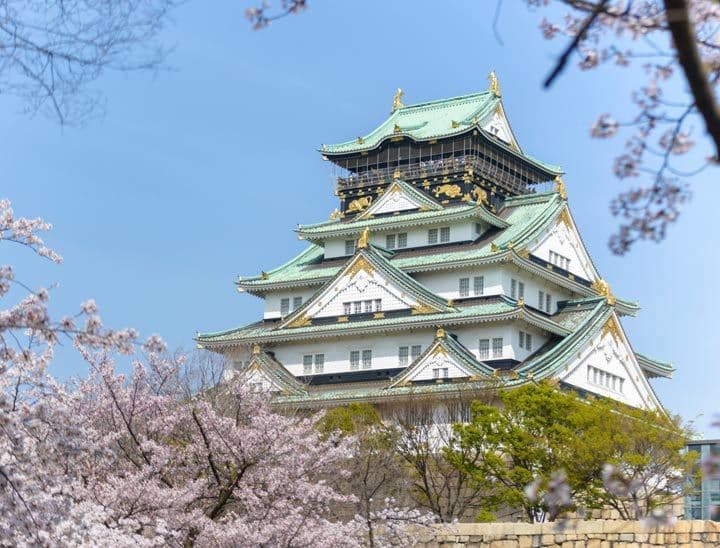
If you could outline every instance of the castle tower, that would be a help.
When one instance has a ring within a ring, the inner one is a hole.
[[[534,159],[522,150],[509,124],[495,76],[491,73],[489,90],[459,97],[404,106],[400,89],[394,97],[390,116],[371,133],[343,143],[322,146],[321,154],[339,169],[336,192],[340,203],[328,221],[297,226],[296,232],[309,245],[301,254],[276,269],[236,281],[239,289],[265,300],[264,318],[250,325],[218,333],[198,334],[198,345],[237,360],[241,348],[252,348],[251,356],[239,364],[240,373],[273,391],[278,405],[321,407],[358,401],[389,402],[415,395],[449,399],[491,381],[510,387],[550,378],[564,386],[607,397],[641,408],[661,408],[648,379],[671,376],[673,367],[634,352],[619,319],[638,314],[638,304],[614,297],[585,248],[570,211],[561,169]]]

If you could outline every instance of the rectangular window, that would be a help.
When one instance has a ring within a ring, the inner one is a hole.
[[[288,314],[290,309],[290,299],[288,298],[283,298],[281,299],[280,308],[281,316],[284,316]]]
[[[357,301],[353,303],[354,310],[354,314],[358,314],[362,313],[362,301]]]
[[[526,347],[525,345],[526,350],[531,351],[532,351],[532,335],[528,333],[526,333],[525,339]]]
[[[347,315],[345,316],[352,314],[352,303],[348,302],[344,302],[346,303],[343,303],[343,307],[344,315]]]
[[[300,308],[302,304],[302,297],[293,297],[293,310]]]
[[[314,358],[315,372],[316,373],[322,373],[324,370],[324,354],[315,354]]]
[[[444,378],[448,378],[448,368],[434,368],[433,371],[433,378],[436,379]]]
[[[428,232],[428,244],[434,244],[438,243],[438,229],[429,229]]]
[[[517,282],[515,279],[511,279],[511,298],[516,300],[517,296]]]
[[[362,353],[362,367],[365,369],[370,368],[372,365],[372,350],[363,350]]]
[[[407,240],[408,234],[406,233],[399,233],[397,236],[397,248],[406,248],[407,246]]]
[[[525,295],[525,290],[524,292],[525,286],[526,285],[522,282],[518,282],[518,299],[524,299]]]
[[[460,278],[459,281],[459,296],[462,297],[468,297],[470,292],[470,282],[469,278]]]
[[[411,350],[411,357],[412,361],[414,361],[420,356],[422,348],[421,345],[412,345]]]
[[[542,311],[544,308],[545,300],[545,296],[544,291],[538,291],[538,309]]]
[[[440,229],[440,241],[441,243],[445,243],[450,241],[450,227],[443,227],[441,228]]]
[[[553,251],[550,251],[549,254],[550,263],[559,267],[565,270],[569,270],[570,259],[557,253]]]
[[[519,331],[519,344],[520,348],[525,348],[525,334],[523,331]]]
[[[475,223],[475,230],[476,234],[481,234],[482,232],[482,227],[481,223]]]
[[[502,337],[498,338],[492,338],[492,354],[493,358],[497,358],[502,357],[503,353],[503,338]]]
[[[409,355],[409,346],[401,346],[398,353],[399,361],[399,367],[405,367],[408,365]]]
[[[396,235],[394,234],[390,234],[386,235],[386,248],[389,249],[395,249],[396,247]]]
[[[351,351],[350,354],[350,366],[351,370],[355,370],[359,369],[360,359],[360,352],[358,351]]]
[[[489,339],[480,339],[479,344],[479,359],[486,359],[490,357],[489,351],[490,343]]]
[[[305,375],[312,374],[313,356],[311,355],[304,355],[303,358],[303,372]]]
[[[356,243],[355,240],[346,240],[345,243],[345,253],[346,255],[350,255],[354,254],[355,250]]]
[[[552,297],[550,294],[546,294],[546,305],[545,311],[548,313],[552,313]]]
[[[378,312],[382,311],[382,300],[380,299],[375,299],[375,311]]]
[[[476,276],[473,280],[473,291],[475,296],[480,296],[484,294],[484,276]]]
[[[373,310],[373,300],[367,300],[365,301],[364,302],[364,312],[367,313],[371,313]]]

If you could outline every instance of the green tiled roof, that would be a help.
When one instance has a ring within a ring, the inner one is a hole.
[[[245,369],[240,371],[240,373],[249,372],[256,367],[267,375],[270,380],[284,392],[294,394],[301,394],[305,393],[305,387],[281,364],[273,357],[265,352],[260,353],[255,355]]]
[[[497,298],[469,306],[458,307],[444,312],[406,315],[346,322],[320,323],[306,326],[280,329],[278,322],[269,322],[261,321],[237,328],[215,333],[201,333],[196,336],[196,341],[202,345],[213,346],[223,346],[253,342],[271,342],[298,339],[335,337],[340,333],[351,337],[360,334],[439,326],[521,319],[535,326],[559,335],[566,335],[571,331],[555,322],[550,318],[526,308],[516,306],[517,302],[504,296],[498,296]]]
[[[675,369],[672,363],[660,361],[649,357],[641,353],[635,352],[635,355],[641,367],[646,370],[657,375],[667,377],[671,377]]]
[[[408,271],[424,266],[467,261],[489,257],[500,253],[492,251],[491,243],[495,243],[501,250],[511,242],[518,248],[541,232],[561,211],[565,204],[557,193],[550,192],[514,198],[506,202],[506,206],[496,218],[510,225],[497,236],[493,242],[489,242],[482,246],[444,252],[438,248],[427,249],[427,254],[408,256],[400,255],[392,259],[392,264],[398,268]],[[326,267],[322,267],[323,248],[313,244],[305,251],[284,265],[266,273],[266,277],[258,276],[237,280],[240,286],[249,289],[277,284],[328,279],[344,266],[333,262]],[[480,207],[467,205],[436,212],[426,212],[395,216],[392,219],[401,219],[410,216],[432,216],[448,211],[457,210],[468,212],[476,210],[487,211]],[[334,230],[343,224],[336,221],[317,225],[306,225],[313,227],[329,226]],[[383,217],[362,222],[384,221]],[[367,227],[367,224],[351,223],[361,228]]]
[[[301,237],[311,241],[320,240],[326,237],[336,237],[350,235],[361,232],[364,228],[375,229],[392,229],[413,226],[421,226],[469,218],[478,218],[493,226],[504,228],[509,226],[508,222],[492,214],[483,207],[473,203],[450,207],[435,211],[415,211],[398,215],[391,215],[366,219],[335,220],[311,225],[299,225],[296,231]]]
[[[334,277],[325,284],[324,291],[353,266],[358,261],[364,260],[371,264],[376,270],[392,281],[404,292],[414,297],[422,304],[429,306],[435,310],[447,312],[455,309],[448,305],[447,301],[429,290],[409,275],[396,267],[380,252],[371,247],[367,248],[358,248],[355,254]],[[296,319],[305,315],[306,311],[313,306],[318,299],[322,298],[323,291],[319,292],[283,320],[282,326],[291,325]]]
[[[493,114],[503,101],[490,90],[446,99],[403,106],[393,111],[381,125],[360,139],[329,145],[323,145],[322,152],[327,155],[335,155],[357,153],[374,149],[387,139],[400,136],[408,137],[416,141],[424,141],[455,136],[480,128]],[[488,134],[487,138],[497,145],[511,153],[525,159],[544,171],[556,174],[563,172],[560,167],[540,162]]]

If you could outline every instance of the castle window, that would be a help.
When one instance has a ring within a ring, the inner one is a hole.
[[[345,253],[346,255],[350,255],[354,254],[355,250],[356,244],[355,240],[346,240],[345,243]]]
[[[542,311],[543,309],[544,311],[545,300],[545,296],[544,291],[538,291],[538,309]]]
[[[482,233],[482,227],[481,223],[475,223],[475,231],[478,235]]]
[[[606,388],[613,391],[622,393],[623,389],[624,379],[617,375],[612,374],[588,364],[587,373],[587,378],[589,383]]]
[[[354,314],[358,314],[362,313],[362,301],[356,301],[353,303],[354,309],[353,308]]]
[[[519,333],[519,344],[520,348],[527,349],[525,350],[531,351],[532,347],[532,334],[521,331]]]
[[[351,351],[350,354],[350,366],[351,370],[355,370],[359,369],[360,359],[360,351]]]
[[[437,379],[442,378],[448,378],[448,368],[446,367],[444,368],[433,368],[433,378]]]
[[[373,300],[367,300],[365,301],[364,302],[364,312],[367,313],[371,313],[373,310]]]
[[[352,314],[352,303],[348,302],[344,302],[346,303],[343,303],[343,307],[344,315],[347,315],[345,316]]]
[[[284,316],[288,314],[290,309],[290,299],[288,298],[282,298],[280,304],[280,310],[281,316]]]
[[[313,355],[304,355],[303,358],[303,373],[306,375],[312,374],[313,359]]]
[[[445,243],[450,241],[450,227],[443,227],[441,228],[440,229],[440,241],[441,243]]]
[[[524,299],[525,295],[525,286],[523,282],[518,282],[518,298],[520,299]]]
[[[548,313],[552,313],[552,296],[548,293],[547,295],[546,293],[546,298],[545,311]]]
[[[375,299],[375,311],[378,312],[382,310],[382,300],[380,299]]]
[[[484,294],[484,276],[476,276],[473,280],[473,291],[475,296],[480,296]]]
[[[502,337],[498,338],[492,338],[492,358],[498,358],[502,357],[503,353],[503,338]]]
[[[399,233],[397,236],[397,247],[400,248],[406,248],[407,246],[407,240],[408,234],[406,233]]]
[[[469,278],[460,278],[459,281],[459,296],[462,297],[468,297],[470,292],[470,282]]]
[[[569,270],[570,259],[553,251],[550,251],[549,254],[550,261],[549,262],[565,270]]]
[[[434,228],[436,229],[429,229],[428,232],[428,244],[434,244],[438,243],[438,229]]]
[[[409,347],[407,346],[400,346],[398,355],[399,361],[399,366],[404,367],[408,365],[409,355]]]
[[[411,350],[411,357],[412,361],[414,361],[420,356],[422,348],[421,345],[412,345]]]
[[[395,249],[396,247],[396,235],[394,234],[388,234],[386,237],[386,248],[389,249]]]
[[[511,279],[511,298],[516,299],[524,299],[525,293],[525,286],[523,282],[519,282],[515,279]]]
[[[479,344],[479,359],[486,359],[490,357],[489,349],[490,347],[490,339],[480,339]]]
[[[302,297],[296,296],[297,297],[293,297],[293,310],[300,308],[302,304]]]
[[[371,368],[372,364],[372,350],[363,350],[362,353],[362,367],[365,369]]]
[[[315,372],[316,373],[322,373],[324,370],[324,354],[315,354],[314,358]]]

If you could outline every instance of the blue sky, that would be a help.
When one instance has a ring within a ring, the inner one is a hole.
[[[714,358],[719,337],[716,316],[720,298],[717,286],[719,232],[710,225],[716,213],[716,191],[711,183],[717,172],[709,171],[693,180],[694,198],[663,244],[642,243],[623,259],[611,255],[606,244],[615,225],[607,204],[624,186],[611,175],[612,157],[623,146],[619,140],[600,142],[589,138],[589,127],[598,112],[628,113],[628,99],[638,70],[567,71],[549,92],[540,86],[563,42],[545,42],[537,27],[543,13],[505,2],[498,22],[502,44],[493,36],[492,21],[496,2],[378,1],[333,2],[313,0],[307,13],[278,22],[269,29],[254,33],[242,16],[249,3],[239,0],[206,3],[192,0],[178,10],[165,38],[175,48],[168,61],[172,69],[156,75],[107,75],[97,84],[108,100],[106,116],[82,128],[61,128],[52,120],[23,116],[21,103],[0,95],[2,180],[0,194],[11,199],[18,214],[45,217],[56,227],[47,240],[65,256],[64,265],[53,266],[14,252],[9,254],[22,280],[33,285],[60,284],[53,292],[53,307],[59,314],[73,310],[88,296],[98,300],[105,323],[161,334],[171,346],[191,347],[194,332],[220,330],[256,320],[261,312],[261,300],[234,292],[233,279],[239,274],[254,274],[285,262],[303,247],[291,231],[296,224],[324,220],[336,205],[329,165],[316,153],[321,144],[341,141],[369,131],[387,116],[396,87],[404,88],[406,104],[486,89],[488,71],[497,70],[507,111],[522,147],[533,156],[564,166],[571,207],[596,264],[617,295],[641,301],[640,317],[623,321],[637,351],[677,364],[675,379],[654,382],[660,397],[669,409],[705,428],[720,407],[718,367]],[[59,352],[55,373],[64,376],[83,373],[83,363],[70,352]]]

